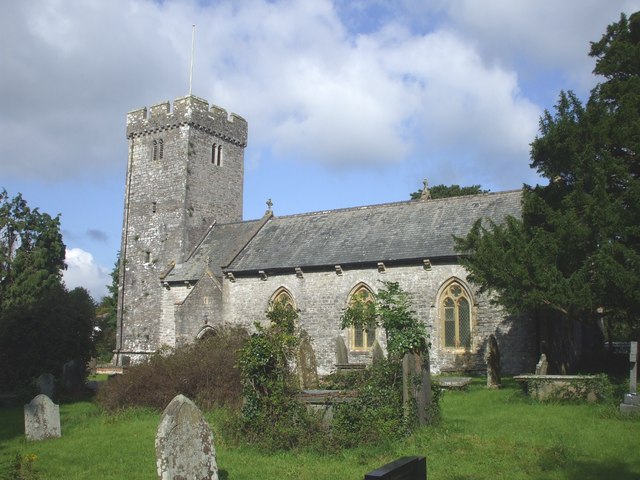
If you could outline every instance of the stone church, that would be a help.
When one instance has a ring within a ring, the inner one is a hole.
[[[270,205],[262,218],[243,221],[243,175],[248,126],[243,118],[191,95],[127,114],[128,161],[121,252],[116,359],[119,365],[138,361],[163,346],[172,347],[195,340],[226,325],[241,325],[251,330],[255,321],[264,321],[269,304],[276,299],[288,301],[299,311],[297,330],[309,340],[320,376],[336,369],[337,351],[348,351],[348,363],[360,364],[370,362],[375,342],[385,347],[384,332],[341,328],[341,315],[355,294],[375,294],[386,280],[396,282],[410,295],[416,315],[428,325],[431,338],[432,372],[484,370],[483,354],[489,335],[494,333],[499,343],[504,374],[531,370],[535,362],[535,329],[529,322],[509,317],[467,280],[467,273],[457,260],[452,235],[464,236],[478,218],[499,222],[507,215],[520,215],[520,190],[433,200],[427,197],[417,200],[276,217]]]

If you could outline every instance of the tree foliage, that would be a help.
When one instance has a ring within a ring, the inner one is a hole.
[[[111,279],[111,283],[107,286],[108,290],[108,294],[102,298],[96,309],[96,331],[94,337],[94,341],[96,349],[96,354],[99,361],[106,362],[111,360],[116,342],[117,315],[118,288],[120,255],[118,253],[118,258],[115,263],[110,275]]]
[[[28,384],[41,373],[50,372],[60,378],[63,364],[72,359],[86,362],[93,352],[92,335],[95,311],[95,306],[87,291],[81,288],[67,291],[62,281],[62,269],[64,268],[65,246],[62,240],[59,217],[53,218],[35,208],[31,209],[21,195],[11,198],[3,189],[0,193],[0,366],[0,384],[4,390]]]
[[[495,292],[497,301],[513,313],[530,310],[554,312],[568,319],[584,321],[594,320],[603,312],[605,320],[615,323],[618,333],[638,335],[638,313],[640,305],[640,178],[640,12],[628,17],[622,14],[619,22],[609,26],[601,40],[592,44],[590,55],[596,59],[595,73],[605,79],[593,89],[587,103],[583,104],[573,92],[561,92],[553,113],[546,111],[540,121],[539,134],[531,145],[531,166],[548,181],[548,185],[523,186],[522,219],[511,218],[499,225],[478,221],[466,238],[457,240],[458,251],[463,255],[462,263],[471,271],[470,279],[486,290]]]
[[[414,312],[411,308],[409,295],[401,288],[397,282],[383,282],[384,287],[375,296],[374,302],[370,302],[365,296],[356,296],[344,312],[341,319],[342,328],[353,327],[361,328],[374,325],[383,329],[387,337],[387,346],[390,356],[400,359],[407,353],[426,353],[429,345],[425,324],[417,319]]]
[[[489,190],[482,189],[481,185],[462,186],[455,184],[449,186],[442,184],[429,187],[430,199],[446,198],[469,195],[475,195],[489,192]],[[424,189],[420,189],[410,194],[410,199],[415,200],[420,199]]]

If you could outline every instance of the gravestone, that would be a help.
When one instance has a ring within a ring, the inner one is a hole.
[[[418,422],[420,425],[424,425],[431,420],[428,416],[428,409],[431,405],[432,400],[431,381],[429,359],[428,352],[422,355],[409,353],[404,355],[402,367],[403,371],[403,402],[405,411],[405,415],[411,415],[411,406],[415,405]]]
[[[66,391],[72,392],[77,391],[82,389],[84,385],[84,373],[79,361],[75,360],[71,360],[63,365],[63,384]]]
[[[629,356],[630,366],[629,393],[625,395],[623,403],[619,405],[621,413],[631,413],[640,414],[640,398],[637,393],[638,347],[638,342],[630,342],[630,352]]]
[[[372,347],[372,364],[376,364],[384,360],[384,353],[382,348],[380,344],[376,338]]]
[[[46,395],[51,399],[53,399],[55,392],[55,378],[53,374],[49,373],[42,373],[36,381],[37,388],[39,393]]]
[[[349,363],[348,354],[348,350],[346,345],[342,336],[337,336],[335,342],[336,352],[336,365],[343,365]]]
[[[548,362],[545,354],[543,353],[540,358],[535,370],[535,375],[547,375],[548,366]]]
[[[414,457],[403,457],[366,474],[363,480],[427,480],[427,463],[425,457],[412,456]]]
[[[218,472],[212,431],[197,406],[190,400],[182,395],[177,395],[169,404],[163,412],[156,436],[155,444],[158,478],[164,480],[196,479],[201,480],[218,480]]]
[[[314,389],[318,387],[317,360],[311,342],[309,335],[303,330],[300,335],[300,342],[297,354],[297,371],[301,389]]]
[[[53,403],[47,395],[43,394],[39,394],[28,404],[24,405],[24,411],[25,433],[27,440],[33,441],[51,438],[57,438],[61,436],[59,406]]]
[[[487,367],[487,388],[501,388],[501,371],[500,354],[497,341],[495,335],[491,334],[488,339],[484,357]]]

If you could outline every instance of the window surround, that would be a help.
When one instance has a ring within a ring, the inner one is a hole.
[[[452,278],[443,284],[438,295],[438,310],[441,333],[440,338],[442,347],[448,351],[458,352],[462,353],[470,350],[473,343],[473,338],[475,311],[475,303],[468,287],[466,283],[457,278]]]
[[[370,352],[377,338],[377,327],[372,330],[365,328],[358,328],[354,326],[350,326],[348,331],[349,343],[349,350],[355,352]],[[353,302],[356,297],[362,295],[366,297],[365,302],[374,302],[374,292],[368,285],[363,282],[360,282],[352,289],[348,297],[347,307]]]

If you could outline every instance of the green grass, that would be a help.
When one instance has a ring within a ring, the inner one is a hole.
[[[604,479],[631,480],[640,478],[640,418],[621,417],[617,412],[617,405],[567,405],[534,403],[523,397],[511,381],[500,391],[487,391],[477,379],[467,392],[446,392],[443,401],[443,423],[437,427],[423,429],[408,439],[329,455],[302,452],[265,454],[250,448],[233,446],[222,433],[224,413],[216,412],[206,414],[214,430],[221,479],[233,480],[280,479],[336,480],[362,479],[365,473],[406,454],[427,456],[429,480],[502,479]],[[154,438],[160,415],[148,410],[134,410],[114,415],[103,414],[89,401],[61,405],[62,438],[38,442],[26,442],[24,438],[22,408],[0,408],[0,467],[9,465],[17,453],[38,456],[34,464],[42,479],[155,479]]]

